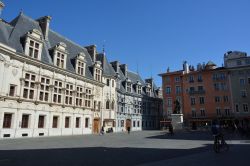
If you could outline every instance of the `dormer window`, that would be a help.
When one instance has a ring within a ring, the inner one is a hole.
[[[25,47],[25,54],[30,57],[40,60],[41,59],[42,45],[42,35],[40,31],[36,29],[31,30],[33,31],[28,32],[27,36],[26,34]]]
[[[94,65],[94,69],[93,69],[94,71],[93,76],[94,74],[94,79],[97,81],[101,82],[102,75],[101,62],[100,61],[96,61]]]
[[[126,81],[126,91],[131,93],[132,91],[132,84],[129,80],[127,83]]]
[[[53,57],[54,65],[61,68],[65,69],[66,67],[66,61],[68,52],[66,50],[66,44],[61,42],[57,44],[53,49]]]
[[[82,52],[78,54],[76,61],[76,73],[80,75],[85,76],[85,64],[86,64],[84,52],[83,54]]]
[[[137,86],[137,92],[138,94],[142,94],[142,86],[138,85]]]
[[[149,97],[151,94],[151,89],[147,87],[146,89],[146,93]]]

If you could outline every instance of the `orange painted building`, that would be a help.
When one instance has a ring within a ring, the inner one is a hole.
[[[194,128],[208,124],[210,124],[212,119],[218,118],[224,121],[230,120],[233,115],[230,89],[228,71],[224,68],[216,68],[215,64],[211,62],[202,65],[198,65],[196,70],[191,65],[190,67],[185,61],[183,65],[183,70],[171,72],[160,74],[162,77],[162,81],[164,110],[166,114],[170,117],[171,113],[176,113],[176,103],[179,103],[180,111],[183,115],[184,121],[185,126],[191,126]]]

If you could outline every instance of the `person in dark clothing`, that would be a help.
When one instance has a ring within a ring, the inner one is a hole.
[[[130,134],[130,127],[127,127],[128,134]]]

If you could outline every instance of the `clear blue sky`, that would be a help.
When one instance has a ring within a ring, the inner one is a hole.
[[[248,52],[250,55],[250,0],[70,0],[28,0],[3,0],[6,6],[2,14],[3,18],[9,21],[16,17],[21,9],[27,15],[33,18],[38,18],[45,15],[52,15],[51,28],[55,31],[83,46],[93,44],[97,45],[100,52],[102,49],[103,41],[105,40],[105,48],[109,61],[118,60],[122,63],[127,63],[130,70],[137,71],[137,63],[139,71],[143,78],[153,76],[158,86],[161,85],[161,78],[156,75],[165,71],[169,65],[171,71],[181,69],[183,60],[187,60],[189,64],[196,66],[197,63],[211,60],[220,66],[223,62],[223,54],[229,50],[236,50]]]

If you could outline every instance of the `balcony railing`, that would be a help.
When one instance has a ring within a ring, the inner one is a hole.
[[[199,90],[197,91],[193,90],[188,92],[190,95],[201,94],[205,94],[205,90]]]

